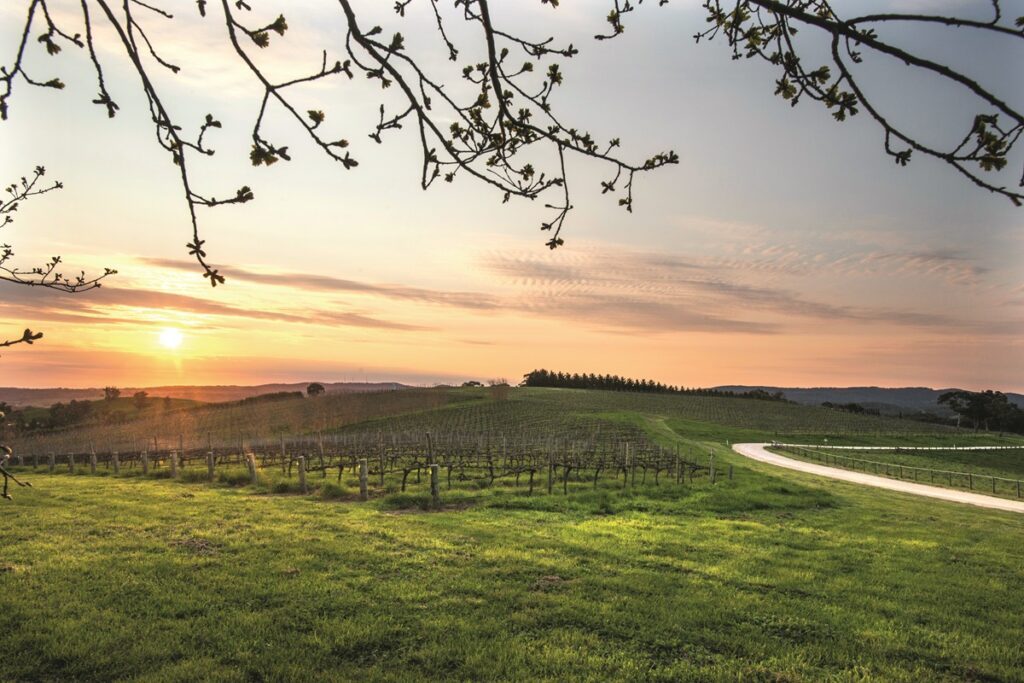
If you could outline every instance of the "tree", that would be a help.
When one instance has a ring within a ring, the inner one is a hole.
[[[83,421],[89,416],[92,410],[92,406],[91,402],[84,400],[80,401],[72,400],[67,404],[59,402],[52,405],[49,409],[49,428],[54,429],[69,426]]]
[[[145,391],[138,391],[133,394],[133,402],[136,409],[140,411],[146,407],[147,403],[148,393]]]
[[[103,389],[104,395],[104,400],[113,401],[119,398],[121,393],[120,389],[112,386],[108,386]]]
[[[322,384],[314,382],[308,385],[306,392],[309,397],[318,396],[325,393],[325,388]]]
[[[588,159],[608,168],[600,189],[617,197],[619,206],[631,213],[635,176],[680,161],[671,149],[634,161],[621,152],[620,138],[601,141],[555,112],[555,94],[565,79],[559,63],[580,54],[576,45],[511,33],[491,13],[491,0],[454,0],[450,13],[438,0],[395,0],[397,23],[419,8],[432,17],[444,56],[463,65],[460,79],[446,79],[429,54],[413,54],[402,33],[363,23],[368,12],[354,0],[337,0],[337,13],[345,28],[344,40],[324,47],[318,68],[291,76],[271,76],[268,61],[254,55],[275,52],[290,29],[282,0],[198,0],[190,4],[203,20],[223,22],[225,45],[263,91],[252,128],[249,161],[256,167],[291,161],[289,145],[263,127],[269,111],[280,110],[310,146],[348,171],[357,168],[362,148],[333,132],[325,110],[300,103],[300,86],[361,77],[379,84],[385,96],[368,137],[379,145],[390,132],[411,125],[418,134],[421,188],[467,176],[494,190],[502,200],[557,195],[544,205],[551,212],[541,225],[551,249],[563,245],[562,228],[573,206],[565,164],[568,157]],[[1024,131],[1024,118],[1008,96],[983,84],[953,62],[940,62],[918,51],[902,29],[935,29],[955,37],[974,32],[990,40],[1024,40],[1024,19],[1003,17],[1001,0],[991,0],[992,16],[986,20],[939,14],[838,12],[828,0],[704,0],[707,24],[693,35],[695,41],[725,40],[734,58],[763,59],[779,70],[774,93],[794,104],[804,100],[819,102],[839,123],[865,111],[881,131],[884,151],[901,167],[920,155],[948,164],[969,182],[1020,205],[1024,195],[1004,184],[1010,155]],[[28,76],[30,38],[50,56],[72,46],[87,54],[98,85],[94,102],[113,119],[120,108],[106,84],[103,61],[119,52],[137,76],[159,143],[175,165],[190,219],[191,239],[187,248],[212,286],[224,282],[224,276],[210,264],[201,231],[200,209],[252,201],[252,188],[242,185],[220,200],[196,186],[193,163],[215,153],[207,138],[223,125],[212,113],[197,121],[184,121],[171,114],[157,71],[179,72],[179,67],[165,60],[150,22],[176,19],[160,0],[82,0],[76,31],[56,23],[46,0],[23,0],[28,12],[12,61],[0,74],[0,119],[12,114],[15,83],[62,90],[61,78]],[[943,81],[975,105],[976,114],[966,129],[944,141],[932,143],[927,121],[920,131],[901,123],[871,96],[857,68],[868,55],[910,66],[919,78]],[[624,33],[626,17],[644,1],[611,0],[607,32],[594,37],[604,42]],[[454,44],[452,23],[462,21],[468,26],[469,46]],[[97,40],[111,40],[104,50],[97,50]],[[559,0],[539,0],[555,9]],[[33,63],[33,74],[45,68]]]
[[[958,415],[957,425],[959,426],[961,418],[969,419],[975,432],[982,427],[987,431],[993,426],[1002,431],[1019,431],[1024,419],[1021,409],[1015,405],[1001,392],[990,390],[975,392],[956,390],[942,394],[938,399],[939,405],[946,405]]]
[[[492,399],[499,401],[507,400],[511,389],[509,382],[504,378],[497,378],[488,380],[487,384]]]

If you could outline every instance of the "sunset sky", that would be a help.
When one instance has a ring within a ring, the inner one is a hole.
[[[62,78],[69,86],[61,92],[16,85],[9,120],[0,124],[0,180],[6,185],[41,163],[66,189],[26,202],[0,236],[28,267],[61,253],[69,272],[118,269],[101,290],[73,295],[0,283],[0,335],[8,339],[27,327],[46,333],[40,343],[6,349],[0,358],[0,385],[25,387],[395,380],[418,384],[504,377],[514,381],[535,367],[651,378],[685,386],[726,384],[931,386],[1024,391],[1024,210],[970,185],[951,169],[923,157],[900,169],[883,153],[881,132],[863,115],[840,125],[812,102],[794,108],[773,94],[777,74],[764,63],[730,59],[725,43],[693,44],[704,22],[698,1],[643,5],[617,41],[596,42],[609,2],[565,2],[556,10],[537,1],[502,0],[500,20],[513,29],[576,44],[582,54],[561,64],[567,81],[553,99],[562,116],[605,140],[621,136],[623,154],[636,160],[674,148],[682,163],[636,179],[633,215],[599,192],[607,168],[577,159],[569,167],[576,208],[565,225],[565,247],[549,252],[539,225],[550,217],[541,202],[509,201],[468,177],[421,192],[415,126],[386,135],[380,147],[367,137],[388,94],[358,79],[313,87],[302,94],[349,141],[360,166],[349,171],[321,156],[296,125],[271,107],[269,132],[292,151],[294,161],[253,169],[248,140],[262,91],[223,47],[223,21],[197,18],[193,2],[182,2],[174,22],[141,14],[166,57],[183,67],[178,76],[152,69],[179,122],[195,128],[209,111],[225,124],[209,136],[217,155],[191,163],[200,192],[229,197],[241,184],[253,187],[255,202],[201,211],[210,259],[229,279],[224,287],[211,288],[183,246],[192,238],[175,166],[156,143],[137,80],[105,31],[99,33],[109,89],[122,110],[112,121],[98,105],[86,53],[68,49],[53,58],[31,39],[28,64],[34,79]],[[862,69],[875,97],[925,136],[959,135],[977,112],[958,95],[891,64],[868,62]],[[299,76],[318,67],[321,47],[342,58],[336,2],[251,3],[284,8],[291,30],[258,55],[275,74]],[[940,58],[954,56],[1019,106],[1024,98],[1020,53],[1011,45],[940,42],[923,33],[906,39]],[[387,2],[364,2],[387,36],[397,29],[439,74],[450,72],[425,3],[399,20]],[[3,3],[0,13],[0,63],[10,63],[23,17],[22,3]],[[869,4],[920,12],[925,6],[983,16],[988,3],[904,0]],[[466,53],[457,66],[479,60],[479,41],[455,27],[453,36]],[[55,17],[71,17],[79,2],[54,2]],[[180,330],[180,345],[168,344],[167,329]]]

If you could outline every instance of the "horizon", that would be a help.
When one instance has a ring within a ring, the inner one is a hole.
[[[388,379],[340,379],[336,380],[317,378],[245,383],[195,384],[143,384],[130,382],[113,385],[70,386],[66,385],[28,386],[0,385],[0,390],[18,390],[35,391],[58,390],[78,391],[95,390],[100,391],[106,386],[114,386],[119,389],[232,388],[254,388],[281,385],[306,385],[317,383],[328,385],[400,385],[407,388],[432,388],[459,387],[463,382],[478,381],[486,386],[489,381],[506,381],[513,387],[518,387],[521,383],[509,378],[489,377],[485,379],[467,377],[429,383],[417,383]],[[655,377],[630,377],[619,375],[625,379],[648,380],[686,389],[703,390],[715,390],[731,388],[756,389],[813,390],[842,390],[865,389],[892,390],[921,389],[933,391],[952,390],[981,391],[988,389],[1009,394],[1024,393],[998,387],[988,387],[981,389],[951,385],[947,386],[904,385],[892,386],[875,384],[869,385],[784,385],[725,383],[702,385],[693,385],[665,382]],[[592,373],[598,376],[616,373]],[[581,375],[591,373],[577,373]]]

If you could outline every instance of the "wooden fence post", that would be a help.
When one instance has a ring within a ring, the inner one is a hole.
[[[251,484],[254,487],[258,485],[258,472],[256,464],[255,455],[251,452],[245,455],[249,471]]]
[[[326,478],[325,453],[322,436],[321,434],[318,439],[319,455],[319,459],[321,470],[322,478]]]
[[[97,456],[94,450],[90,454],[90,473],[95,475],[97,467]]]
[[[170,456],[170,473],[172,479],[177,479],[178,475],[178,451],[171,451]]]
[[[430,482],[432,505],[436,508],[440,507],[439,464],[430,464]]]
[[[33,457],[33,470],[36,470],[38,467],[38,454],[34,452]]]
[[[143,475],[148,475],[149,471],[149,462],[148,455],[147,451],[142,451],[140,455],[142,467]]]
[[[709,475],[710,483],[713,484],[715,483],[715,478],[714,457],[713,453],[709,455]]]
[[[363,502],[368,500],[368,460],[364,458],[359,460],[359,472],[360,494],[360,498]]]
[[[49,473],[54,473],[55,467],[55,453],[51,452],[48,455],[48,465]]]
[[[280,438],[280,443],[281,461],[282,473],[286,472],[287,454],[284,434]]]
[[[112,461],[113,471],[116,476],[120,473],[120,468],[119,455],[117,451],[112,451]]]
[[[304,495],[308,492],[306,477],[306,463],[305,456],[298,456],[298,474],[300,489]]]
[[[211,482],[214,481],[215,475],[215,457],[212,449],[206,453],[207,455],[208,477]]]
[[[385,450],[382,437],[379,437],[379,451],[380,469],[379,480],[381,489],[383,490],[385,486]]]
[[[554,468],[553,455],[549,453],[548,458],[547,486],[548,494],[552,494],[553,490],[553,472]]]
[[[68,468],[69,474],[75,474],[75,462],[73,453],[68,453]]]

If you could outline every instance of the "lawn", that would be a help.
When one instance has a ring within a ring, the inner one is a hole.
[[[688,432],[664,416],[623,413],[662,440],[714,451],[717,462],[735,467],[735,479],[623,490],[609,481],[596,490],[581,484],[567,495],[525,495],[523,488],[463,486],[444,494],[444,510],[424,512],[425,482],[404,494],[379,491],[369,503],[352,502],[353,480],[323,491],[341,501],[243,487],[153,478],[35,474],[33,489],[17,489],[0,524],[3,629],[8,655],[0,666],[2,680],[427,680],[878,680],[1022,680],[1024,628],[1019,606],[1024,569],[1024,516],[968,508],[774,469],[733,455],[708,427]]]

